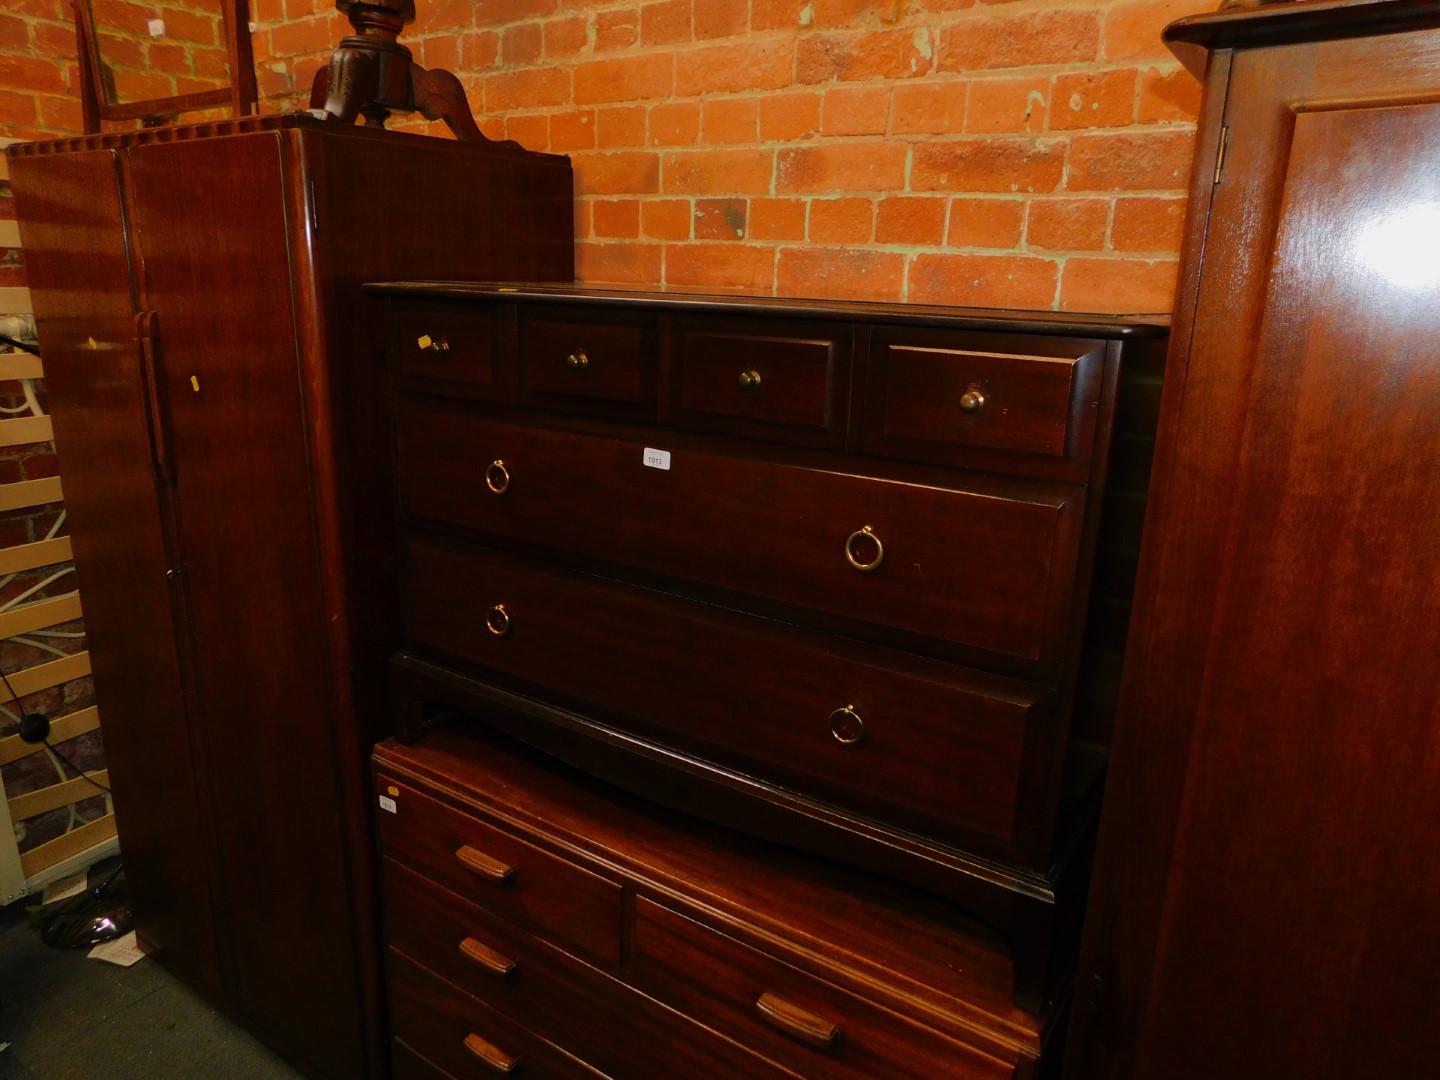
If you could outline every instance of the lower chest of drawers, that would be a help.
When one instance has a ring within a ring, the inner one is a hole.
[[[1032,1075],[1041,1054],[1045,1023],[1009,1003],[1003,947],[976,927],[959,927],[925,897],[839,873],[593,788],[577,777],[558,774],[519,750],[463,732],[441,732],[415,748],[386,744],[377,753],[377,788],[391,810],[381,814],[384,892],[397,1070],[427,1068],[458,1079],[516,1072],[534,1076],[676,1077],[995,1078]]]

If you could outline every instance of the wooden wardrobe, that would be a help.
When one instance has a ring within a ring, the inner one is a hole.
[[[503,144],[479,145],[335,125],[297,114],[12,147],[11,172],[48,384],[128,880],[142,939],[169,968],[225,1006],[307,1074],[348,1079],[380,1071],[381,1018],[366,757],[388,725],[383,670],[396,628],[387,415],[371,393],[378,353],[362,281],[416,276],[569,281],[573,274],[572,182],[569,161]]]
[[[1435,1074],[1440,1054],[1440,676],[1440,347],[1440,6],[1347,0],[1238,9],[1175,23],[1166,36],[1198,71],[1208,62],[1191,208],[1128,657],[1080,975],[1067,1075],[1088,1080],[1403,1077]]]

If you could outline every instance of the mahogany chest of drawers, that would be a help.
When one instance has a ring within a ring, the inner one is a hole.
[[[525,286],[388,285],[406,648],[395,661],[399,731],[415,747],[382,749],[379,766],[398,813],[382,816],[397,1052],[457,1075],[525,1056],[544,1075],[694,1075],[681,1051],[718,1062],[709,1075],[996,1076],[1033,1069],[1065,1003],[1108,735],[1107,701],[1123,642],[1164,326],[1102,317],[611,293]],[[482,970],[533,952],[534,978],[555,990],[503,989]],[[821,985],[782,992],[766,965],[795,966],[794,949],[810,957]],[[481,734],[426,737],[434,716],[459,713]],[[632,1014],[652,1017],[653,1034],[619,1036]],[[920,1035],[892,1019],[934,1007]],[[660,1055],[646,1073],[631,1043]],[[617,807],[638,795],[653,812]],[[484,739],[523,745],[517,756]]]

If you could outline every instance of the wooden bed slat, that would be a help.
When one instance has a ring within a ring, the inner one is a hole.
[[[63,495],[60,479],[56,477],[5,484],[0,484],[0,511],[13,510],[63,501]]]
[[[0,639],[8,638],[79,619],[83,615],[78,590],[63,595],[14,608],[0,615]]]
[[[116,835],[115,820],[112,813],[80,827],[20,855],[23,870],[27,878],[33,878],[47,869],[67,859]]]
[[[0,574],[8,574],[68,562],[73,558],[70,537],[59,537],[51,539],[0,549]]]
[[[85,772],[82,777],[75,777],[38,790],[9,798],[10,813],[13,821],[23,821],[66,806],[106,794],[89,781],[109,787],[108,770]]]
[[[50,741],[51,745],[59,745],[98,728],[100,724],[98,708],[92,706],[52,720]],[[40,751],[41,745],[24,742],[17,734],[0,739],[0,767]],[[88,658],[89,654],[77,654]],[[17,690],[24,692],[18,685]]]

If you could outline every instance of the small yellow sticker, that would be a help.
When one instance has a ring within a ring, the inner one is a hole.
[[[193,391],[198,393],[200,389],[197,375],[191,375],[190,381]]]
[[[400,795],[400,789],[392,785],[387,787],[387,794],[393,797]]]
[[[432,339],[427,333],[426,335],[422,335],[417,339],[417,343],[420,349],[427,349],[431,347],[432,343]]]

